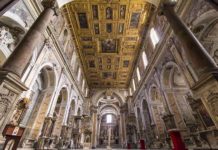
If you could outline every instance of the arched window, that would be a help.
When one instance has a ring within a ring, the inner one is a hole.
[[[159,41],[159,37],[158,37],[157,33],[153,27],[150,32],[150,36],[152,43],[154,47],[155,49],[155,47]]]
[[[139,82],[141,79],[141,77],[139,68],[138,66],[136,71],[138,80]]]
[[[82,86],[82,91],[86,90],[85,89],[85,79],[83,79]]]
[[[85,96],[87,97],[88,95],[88,88],[86,88]]]
[[[77,80],[80,81],[81,75],[81,68],[79,67],[77,76]]]
[[[106,123],[112,123],[112,115],[110,114],[108,114],[106,119]]]
[[[148,64],[147,56],[146,55],[145,51],[142,52],[142,57],[144,68],[146,68]]]
[[[132,79],[133,89],[134,92],[136,89],[135,81],[136,80]]]
[[[130,86],[129,90],[129,94],[131,97],[132,93],[132,88]]]

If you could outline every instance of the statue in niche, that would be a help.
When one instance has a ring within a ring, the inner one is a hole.
[[[111,7],[107,7],[106,10],[106,19],[112,19],[113,17],[113,11]]]
[[[11,34],[9,30],[11,30],[7,27],[3,26],[1,27],[0,28],[0,45],[3,45],[7,47],[8,49],[13,50],[15,46],[15,41],[16,41],[14,36]]]
[[[100,34],[99,25],[100,24],[94,24],[94,28],[95,34]]]
[[[218,64],[218,50],[217,48],[214,52],[214,56],[213,57],[216,63]]]
[[[125,15],[126,7],[125,5],[121,5],[120,8],[120,17],[121,19],[125,19]]]
[[[90,142],[90,136],[88,134],[86,137],[86,141],[85,139],[86,143],[88,143]]]
[[[203,104],[201,104],[198,109],[199,115],[200,113],[201,118],[204,123],[204,124],[206,127],[210,127],[214,126],[214,124],[210,116],[205,108]]]
[[[3,121],[8,110],[9,104],[10,106],[10,100],[9,102],[8,98],[3,95],[0,94],[0,126],[2,124],[2,120]]]
[[[14,125],[18,125],[21,121],[23,117],[23,116],[27,109],[30,101],[29,100],[28,98],[25,98],[21,99],[18,103],[16,107],[16,111],[15,109],[14,114],[11,120],[10,124]]]
[[[119,24],[119,33],[122,34],[124,29],[124,24],[122,23],[123,24]]]
[[[218,111],[217,107],[218,103],[218,94],[216,93],[211,93],[211,94],[208,98],[208,102],[210,103],[211,111],[213,112],[214,116],[214,117],[216,120],[217,122],[218,120]]]
[[[98,6],[97,5],[93,5],[92,7],[93,11],[93,17],[94,19],[98,19]]]

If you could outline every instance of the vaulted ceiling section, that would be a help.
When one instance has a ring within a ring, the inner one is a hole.
[[[86,78],[90,87],[101,88],[111,88],[113,87],[126,88],[129,84],[137,59],[142,39],[144,29],[150,15],[151,5],[144,0],[75,0],[62,7],[68,21],[70,29],[81,59],[83,65]]]

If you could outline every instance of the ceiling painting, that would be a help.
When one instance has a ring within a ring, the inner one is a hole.
[[[148,20],[148,16],[150,13],[151,5],[145,0],[90,0],[74,0],[63,7],[63,11],[65,14],[74,39],[83,65],[86,78],[90,87],[95,87],[110,88],[114,87],[125,88],[129,85],[130,80],[138,54],[141,42],[143,30]]]

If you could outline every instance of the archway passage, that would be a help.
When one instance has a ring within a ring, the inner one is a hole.
[[[53,115],[56,119],[55,126],[54,124],[54,129],[52,133],[55,137],[56,136],[63,138],[66,137],[66,132],[63,126],[64,124],[64,116],[67,103],[68,97],[68,93],[66,88],[62,88],[60,92],[55,106],[55,111],[54,109]]]
[[[121,109],[123,104],[123,100],[121,96],[114,91],[106,90],[102,91],[100,91],[100,92],[93,96],[94,104],[95,102],[96,106],[92,106],[92,120],[94,125],[93,129],[94,133],[91,134],[95,135],[97,136],[92,136],[92,143],[95,147],[100,148],[106,148],[109,146],[113,148],[121,148],[124,140],[125,125],[124,120],[125,119],[123,115],[121,115]]]
[[[100,147],[104,147],[105,145],[105,147],[110,144],[111,145],[118,145],[119,143],[119,124],[117,116],[116,116],[113,114],[108,113],[104,115],[103,115],[101,119],[100,126],[100,135],[98,141],[99,139],[99,145]]]
[[[25,135],[23,141],[24,139],[23,145],[33,145],[35,139],[39,138],[40,135],[44,135],[43,133],[45,129],[44,127],[44,123],[47,116],[47,111],[49,107],[49,103],[51,102],[53,94],[54,94],[54,89],[56,82],[56,77],[53,68],[46,66],[40,70],[40,72],[36,78],[31,90],[29,107],[22,121],[21,120],[21,124],[26,126],[28,127],[25,132],[24,135]]]

